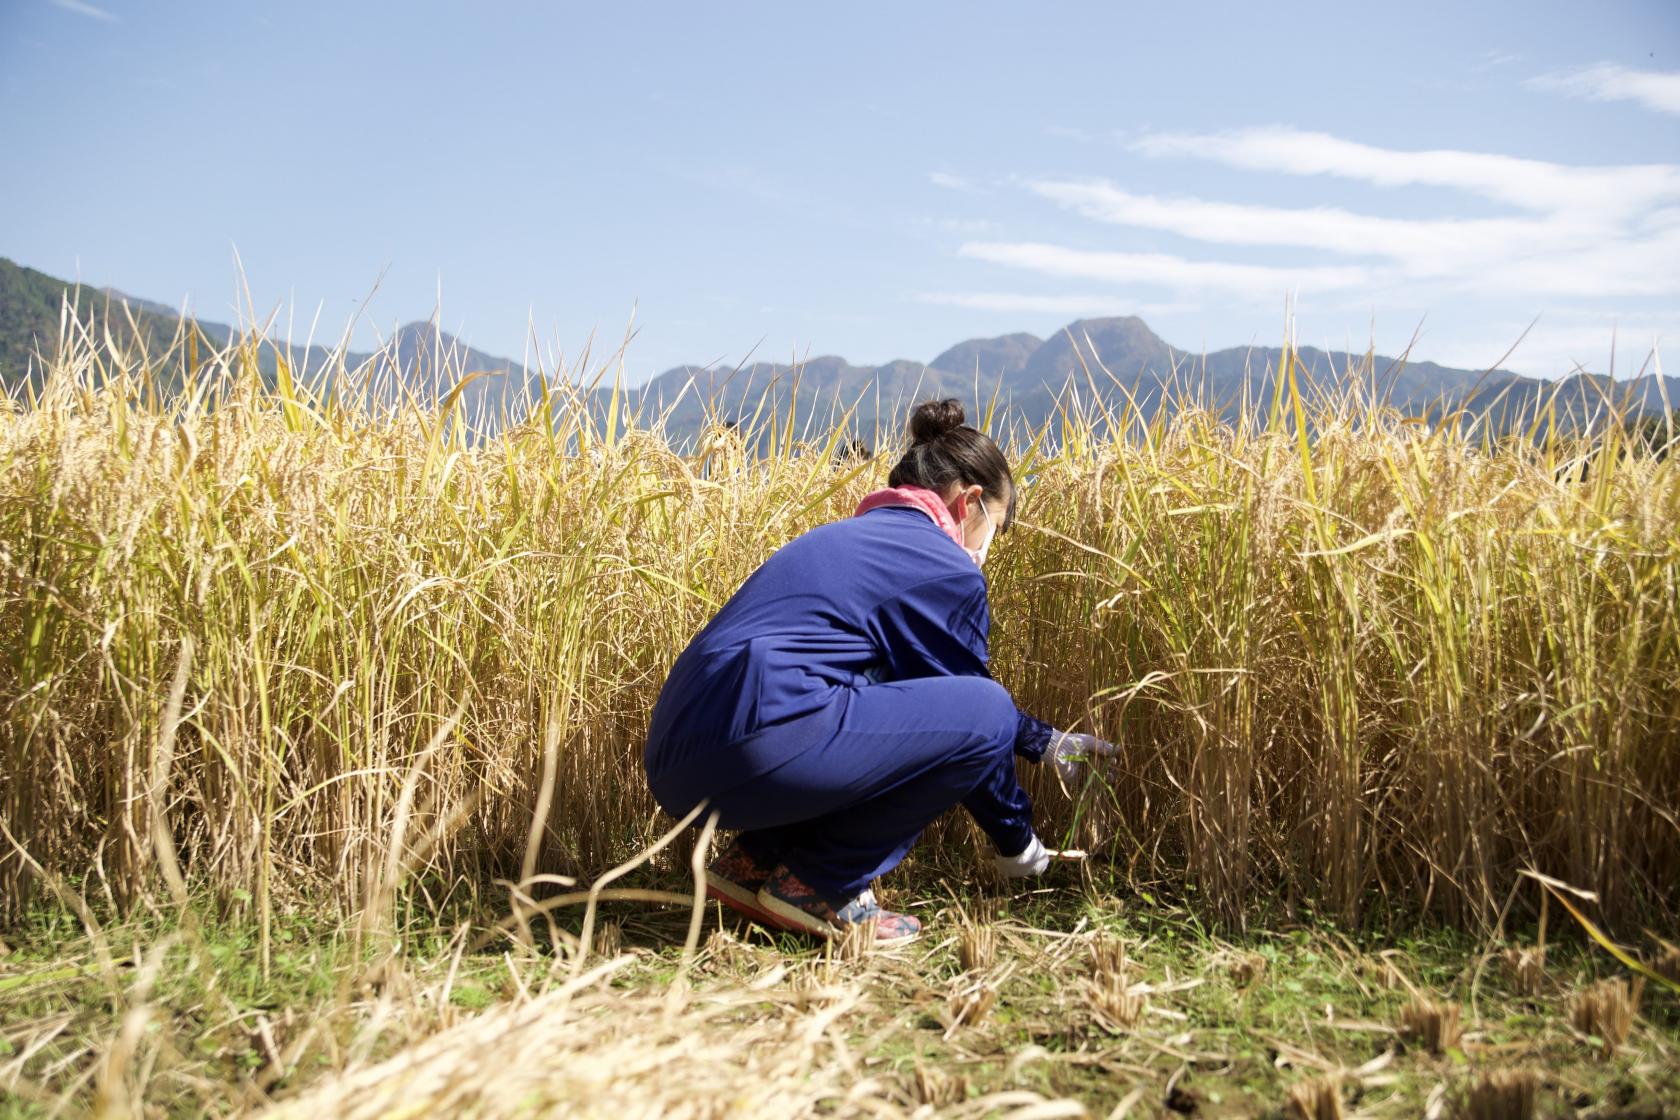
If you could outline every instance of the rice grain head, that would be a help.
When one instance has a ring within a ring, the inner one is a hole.
[[[378,868],[399,871],[380,896],[389,911],[421,881],[453,885],[522,874],[519,852],[545,873],[579,877],[627,858],[657,837],[659,814],[636,756],[667,665],[778,544],[848,513],[881,479],[888,456],[837,469],[818,416],[779,414],[774,394],[682,431],[621,397],[609,418],[564,369],[514,422],[467,436],[429,400],[390,405],[372,378],[404,365],[393,351],[364,371],[334,369],[330,392],[262,376],[251,337],[192,358],[189,394],[165,400],[150,390],[181,370],[83,331],[48,361],[41,403],[0,413],[0,633],[39,634],[14,650],[0,763],[0,816],[43,871],[0,858],[0,925],[18,918],[48,878],[104,877],[119,907],[152,903],[167,886],[150,823],[175,827],[192,889],[256,916],[264,947],[286,906],[309,904],[359,924]],[[1680,795],[1670,657],[1680,633],[1671,587],[1680,515],[1680,470],[1602,428],[1492,444],[1451,424],[1420,428],[1380,403],[1312,399],[1281,421],[1223,416],[1192,399],[1152,428],[1110,429],[1072,400],[1056,431],[1002,433],[1012,453],[1035,447],[1025,532],[1000,543],[988,577],[997,670],[1025,708],[1070,721],[1088,716],[1093,698],[1160,666],[1159,677],[1101,715],[1137,777],[1083,799],[1041,798],[1044,831],[1135,832],[1139,878],[1192,878],[1199,911],[1239,927],[1253,899],[1283,883],[1310,882],[1350,920],[1377,895],[1450,923],[1491,922],[1519,869],[1538,864],[1600,897],[1604,918],[1668,929],[1680,902],[1645,885],[1675,881],[1680,847],[1647,843]],[[191,638],[190,721],[170,772],[151,782],[172,653]],[[419,772],[410,765],[457,706],[460,720]],[[1263,807],[1254,794],[1301,777],[1304,795]],[[389,859],[396,817],[405,816],[413,862]],[[551,782],[535,783],[549,724],[558,727]],[[954,850],[958,830],[936,823],[924,844]],[[684,850],[675,844],[657,856],[663,871],[680,875]],[[1416,742],[1428,749],[1367,753],[1365,742]],[[1555,846],[1537,822],[1579,821]],[[113,751],[110,713],[131,713]],[[1533,603],[1531,622],[1513,626],[1516,601]]]

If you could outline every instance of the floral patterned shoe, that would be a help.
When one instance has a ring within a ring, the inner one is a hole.
[[[902,944],[916,938],[921,928],[918,920],[908,915],[885,910],[878,905],[872,891],[867,889],[838,909],[784,866],[778,867],[758,893],[757,902],[776,926],[829,939],[837,938],[849,927],[872,921],[875,926],[874,944],[878,946]]]
[[[758,901],[759,890],[770,877],[770,870],[760,865],[735,841],[714,859],[706,870],[706,887],[708,896],[719,901],[752,920],[779,928],[781,924],[767,913]]]

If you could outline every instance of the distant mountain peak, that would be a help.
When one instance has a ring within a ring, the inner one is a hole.
[[[444,330],[433,320],[417,320],[402,325],[395,330],[393,337],[397,339],[422,340],[429,343],[435,341],[448,345],[460,344],[455,336]]]
[[[1067,325],[1053,337],[1073,337],[1076,341],[1085,336],[1127,339],[1131,344],[1166,345],[1140,316],[1126,316],[1102,317],[1077,320]]]
[[[1084,318],[1075,320],[1063,329],[1070,331],[1080,328],[1095,328],[1099,329],[1118,328],[1132,328],[1148,330],[1146,322],[1138,315],[1126,315],[1122,316],[1107,316]]]
[[[1213,351],[1180,351],[1162,339],[1137,314],[1077,319],[1044,339],[1022,332],[961,341],[925,364],[907,359],[859,367],[832,353],[791,365],[762,361],[675,368],[623,393],[666,420],[668,434],[681,442],[714,418],[747,420],[769,408],[791,407],[807,430],[842,421],[874,443],[900,438],[911,405],[931,397],[955,397],[978,409],[996,400],[999,431],[1036,431],[1059,415],[1063,391],[1072,385],[1087,404],[1094,399],[1145,413],[1178,406],[1174,391],[1199,392],[1208,403],[1230,410],[1264,392],[1282,357],[1278,347],[1245,346]],[[1451,406],[1473,414],[1521,417],[1543,401],[1576,415],[1601,414],[1607,397],[1638,415],[1680,405],[1680,379],[1574,374],[1556,382],[1519,377],[1504,370],[1468,370],[1374,356],[1376,379],[1391,406],[1414,414]],[[357,369],[372,360],[376,393],[417,391],[421,399],[450,392],[465,374],[489,373],[461,387],[462,411],[494,425],[503,414],[527,415],[534,377],[516,362],[477,351],[430,319],[400,325],[377,354],[336,354],[317,344],[287,348],[293,370]],[[61,303],[73,285],[0,258],[0,388],[39,383],[36,348],[51,349],[58,336]],[[181,324],[173,309],[108,289],[80,288],[79,311],[86,322],[104,316],[119,337],[141,336],[155,343],[173,337]],[[1366,357],[1301,348],[1296,352],[1307,379],[1323,386],[1338,383],[1365,366]],[[238,333],[234,327],[199,320],[196,328],[215,345],[225,344]],[[264,347],[258,358],[263,376],[273,376],[279,347]],[[94,304],[128,303],[130,316],[115,315]]]
[[[973,376],[977,374],[984,379],[1005,378],[1023,368],[1030,357],[1042,344],[1042,340],[1030,333],[1018,332],[990,338],[970,339],[949,348],[928,363],[930,367],[960,375]]]
[[[1112,375],[1130,377],[1150,368],[1164,374],[1174,367],[1174,348],[1158,337],[1138,315],[1076,320],[1054,334],[1032,354],[1023,371],[1023,380],[1035,380],[1059,386],[1070,376],[1083,376],[1088,369],[1094,375],[1104,368]]]

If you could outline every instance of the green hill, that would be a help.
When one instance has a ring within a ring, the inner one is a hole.
[[[61,317],[67,292],[83,327],[94,332],[110,331],[111,335],[124,343],[142,341],[151,352],[162,353],[181,327],[178,317],[156,305],[128,299],[116,291],[78,286],[0,257],[0,387],[11,394],[41,387],[40,355],[54,356],[61,336]],[[174,372],[164,390],[179,382],[179,371]],[[213,340],[209,332],[202,332],[207,342]]]

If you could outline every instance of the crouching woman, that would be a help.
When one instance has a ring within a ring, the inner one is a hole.
[[[959,401],[945,400],[918,405],[910,421],[910,444],[882,489],[862,501],[854,517],[813,529],[782,547],[760,566],[676,660],[655,707],[644,757],[651,789],[662,808],[680,818],[704,800],[737,838],[707,869],[710,896],[763,923],[831,938],[851,924],[874,920],[877,943],[905,942],[920,931],[916,918],[881,909],[868,884],[900,863],[930,821],[960,803],[994,843],[998,868],[1012,878],[1041,874],[1051,859],[1033,828],[1031,803],[1015,776],[1015,756],[1068,768],[1087,755],[1113,749],[1090,736],[1064,733],[1018,710],[1007,691],[987,673],[989,614],[983,566],[993,538],[1014,520],[1016,493],[1009,465],[992,439],[967,424]]]

